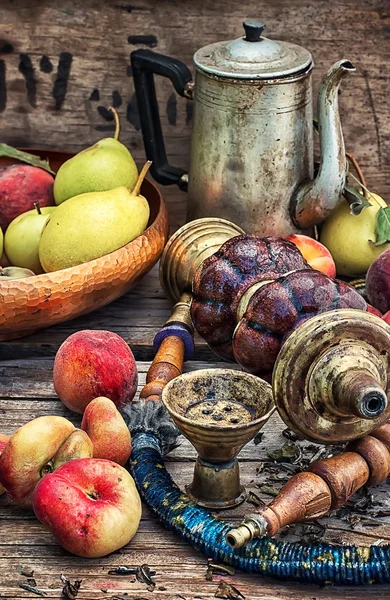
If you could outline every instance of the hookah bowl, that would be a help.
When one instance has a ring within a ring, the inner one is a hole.
[[[223,509],[237,506],[246,499],[245,490],[240,483],[237,456],[243,446],[251,440],[265,424],[274,410],[271,386],[261,379],[246,373],[229,369],[203,369],[193,372],[184,374],[171,381],[165,388],[162,395],[162,400],[171,417],[181,432],[192,444],[198,452],[192,483],[186,487],[187,493],[194,502],[201,506],[213,509]]]

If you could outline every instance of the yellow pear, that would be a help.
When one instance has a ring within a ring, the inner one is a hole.
[[[59,205],[50,215],[44,226],[39,244],[39,258],[44,271],[49,272],[63,269],[93,260],[116,250],[122,247],[140,235],[145,229],[149,219],[150,211],[148,202],[139,192],[142,182],[151,163],[146,163],[132,192],[123,185],[109,191],[95,192],[90,192],[76,196]]]
[[[364,275],[373,261],[384,251],[390,248],[388,243],[375,247],[376,235],[376,215],[380,208],[384,208],[388,205],[378,194],[370,193],[368,199],[371,205],[363,210],[359,215],[350,215],[350,205],[344,198],[331,213],[322,226],[320,237],[320,242],[328,248],[335,262],[338,275],[354,277]]]

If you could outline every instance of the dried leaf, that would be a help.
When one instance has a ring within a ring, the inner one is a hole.
[[[108,571],[108,574],[113,575],[136,575],[137,571],[138,568],[132,567],[122,566],[120,566],[116,568]]]
[[[40,159],[38,156],[22,151],[16,149],[4,143],[0,143],[0,156],[4,156],[16,159],[23,162],[50,172],[52,174],[56,174],[51,168],[48,161]]]
[[[300,455],[300,451],[298,447],[295,443],[291,442],[286,442],[282,447],[271,452],[267,454],[269,458],[277,462],[282,462],[286,461],[288,462],[292,462],[297,459]]]
[[[245,600],[245,596],[234,586],[225,582],[221,581],[215,594],[215,598],[222,598],[228,600],[239,600],[240,598]]]
[[[302,543],[307,544],[317,543],[323,540],[326,529],[325,525],[316,521],[309,524],[305,524],[302,529],[303,529],[303,534],[301,539]]]
[[[376,215],[376,227],[375,231],[376,235],[376,239],[375,246],[379,246],[386,243],[390,242],[390,206],[385,208],[381,207],[378,211]]]
[[[147,587],[148,591],[153,591],[156,585],[152,578],[156,573],[156,571],[152,571],[146,563],[137,568],[136,573],[136,577],[139,582],[144,583]]]
[[[275,488],[271,486],[267,485],[263,485],[258,488],[265,494],[275,497],[279,494],[279,491]]]
[[[70,600],[75,600],[78,594],[82,581],[83,580],[77,580],[73,583],[69,580],[62,574],[61,574],[60,578],[62,583],[64,584],[62,591],[62,593],[64,597],[69,599]]]
[[[253,492],[251,490],[249,493],[246,501],[251,504],[252,504],[257,507],[266,505],[265,504],[264,501],[258,496]]]
[[[264,433],[265,432],[261,431],[254,437],[253,441],[255,445],[257,445],[261,443],[263,439]]]
[[[19,584],[19,587],[24,590],[35,594],[39,596],[47,596],[47,593],[42,590],[39,590],[38,588],[25,584]]]
[[[286,428],[282,431],[282,435],[291,441],[296,442],[299,438],[293,431],[288,428]]]
[[[343,191],[343,195],[348,202],[350,206],[350,214],[354,216],[360,215],[363,210],[368,207],[372,205],[365,197],[354,188],[346,184]]]

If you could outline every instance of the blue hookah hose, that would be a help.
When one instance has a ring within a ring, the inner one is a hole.
[[[142,498],[148,506],[165,526],[196,549],[201,551],[209,557],[247,572],[276,578],[321,585],[326,584],[348,585],[381,584],[390,582],[390,545],[368,547],[351,545],[309,544],[292,543],[269,538],[257,539],[240,549],[232,549],[225,540],[225,536],[231,530],[231,525],[218,519],[206,510],[196,505],[177,486],[165,468],[162,455],[164,450],[164,439],[149,426],[133,429],[129,424],[133,438],[133,447],[129,468]]]

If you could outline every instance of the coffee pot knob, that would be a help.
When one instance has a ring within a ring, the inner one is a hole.
[[[243,22],[243,26],[245,30],[246,35],[245,40],[251,42],[257,42],[259,41],[264,30],[266,26],[262,23],[258,21],[251,20]]]

